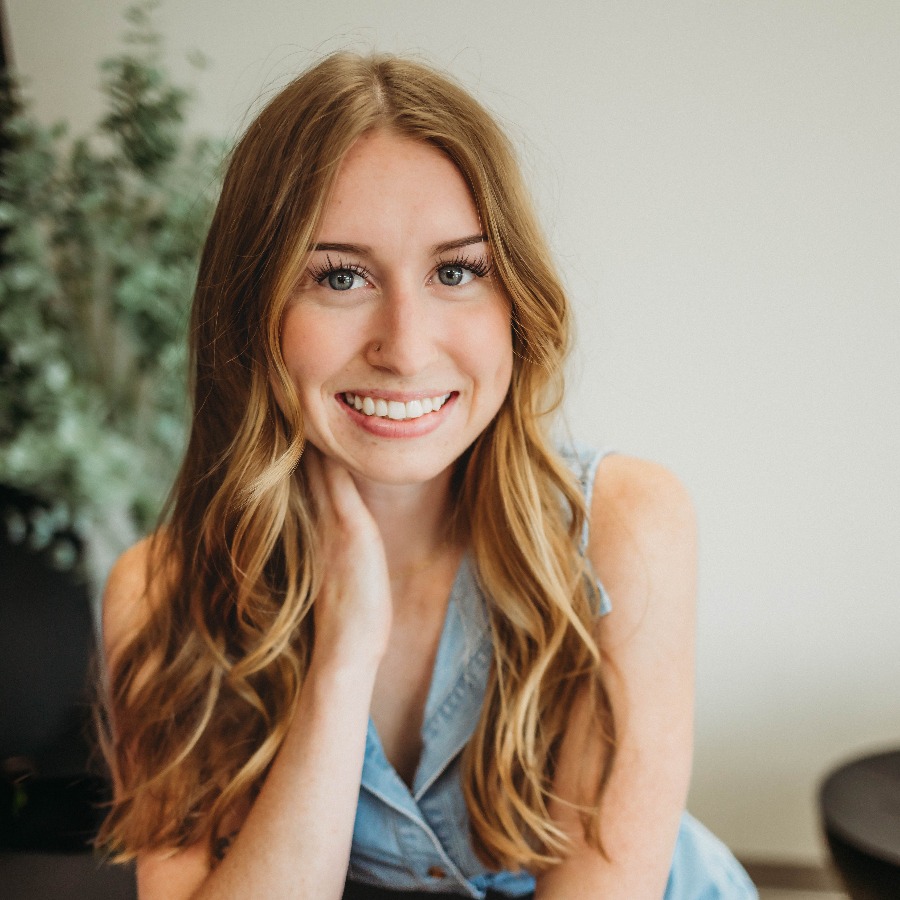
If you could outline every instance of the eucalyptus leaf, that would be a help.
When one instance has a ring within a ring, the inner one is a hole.
[[[88,545],[94,539],[102,550],[87,556],[107,564],[112,552],[154,527],[184,444],[186,424],[186,326],[199,255],[217,192],[221,142],[186,135],[185,117],[189,93],[171,81],[164,63],[163,43],[153,24],[153,1],[132,6],[122,52],[100,63],[106,110],[92,132],[72,137],[66,124],[45,127],[36,120],[14,81],[8,83],[0,129],[0,386],[0,482],[35,496],[40,512],[28,522],[27,541],[46,549],[58,567],[76,565],[79,557],[65,533]],[[24,539],[21,513],[9,511],[6,529]],[[84,572],[99,584],[105,571]]]

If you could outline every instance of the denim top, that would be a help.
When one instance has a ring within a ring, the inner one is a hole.
[[[516,898],[534,891],[534,878],[527,873],[489,872],[477,857],[470,842],[469,820],[460,782],[460,755],[477,725],[492,658],[486,603],[468,557],[463,558],[452,588],[425,707],[421,733],[422,751],[410,789],[387,760],[371,718],[368,725],[360,792],[354,828],[348,877],[354,881],[397,890],[450,893],[482,899],[488,889]],[[722,844],[685,814],[665,900],[699,897],[747,898],[756,896],[747,878]],[[580,448],[562,452],[564,457],[578,477],[588,501],[602,453]],[[604,589],[598,585],[598,615],[605,615],[612,607]],[[582,553],[588,544],[586,527],[580,539]],[[710,891],[722,879],[723,893]],[[686,857],[679,868],[679,855]]]

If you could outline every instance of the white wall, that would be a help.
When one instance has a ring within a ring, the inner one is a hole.
[[[556,252],[575,299],[580,327],[569,412],[573,430],[588,439],[666,462],[684,477],[696,497],[703,532],[697,749],[691,808],[740,853],[797,860],[820,858],[814,803],[816,784],[828,767],[856,751],[900,742],[900,268],[900,3],[827,0],[548,2],[304,0],[169,0],[159,16],[177,71],[197,88],[196,127],[233,136],[258,95],[269,93],[317,54],[344,46],[421,52],[465,81],[510,127],[521,147]],[[95,61],[115,47],[121,0],[7,0],[14,56],[30,81],[41,117],[87,121],[97,110]],[[214,63],[204,74],[190,73],[182,58],[189,48],[200,48]]]

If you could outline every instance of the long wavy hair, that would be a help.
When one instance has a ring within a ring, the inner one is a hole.
[[[125,859],[144,849],[181,847],[207,838],[213,848],[229,814],[250,804],[283,740],[309,664],[314,635],[312,609],[322,578],[314,542],[315,520],[303,463],[305,421],[279,346],[282,314],[305,267],[341,162],[358,137],[378,127],[437,147],[455,164],[470,186],[493,257],[493,276],[510,300],[514,361],[510,389],[495,419],[456,465],[456,522],[469,547],[488,606],[494,654],[480,720],[463,754],[461,776],[476,850],[487,866],[538,871],[564,858],[572,841],[549,815],[558,750],[576,695],[588,690],[596,735],[609,744],[605,766],[578,807],[587,840],[602,850],[597,824],[599,805],[613,759],[613,721],[593,632],[595,596],[579,542],[587,511],[578,484],[547,438],[547,417],[561,401],[563,361],[569,344],[570,311],[507,138],[484,108],[449,78],[409,59],[341,53],[328,57],[287,86],[260,112],[233,151],[201,261],[191,318],[192,428],[165,525],[156,534],[148,577],[147,622],[109,662],[108,726],[103,744],[117,790],[99,841]]]

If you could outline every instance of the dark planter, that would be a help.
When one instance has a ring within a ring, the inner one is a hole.
[[[12,543],[4,528],[0,528],[0,700],[0,847],[41,850],[86,850],[100,822],[107,793],[104,779],[92,768],[91,705],[93,698],[89,674],[94,653],[94,631],[88,591],[71,573],[58,571],[50,564],[48,554],[30,549],[27,542]],[[35,501],[16,491],[0,486],[0,513],[16,510],[24,519]]]
[[[819,796],[823,828],[833,859],[850,896],[855,900],[897,900],[900,896],[900,749],[859,758],[837,768],[823,782]]]
[[[109,786],[98,765],[92,731],[94,629],[88,592],[79,580],[52,567],[47,555],[9,540],[5,528],[0,526],[0,778],[0,894],[13,900],[57,900],[74,897],[84,900],[136,900],[134,868],[107,865],[90,851],[92,842],[102,819]],[[0,486],[0,512],[9,506],[26,514],[33,500],[16,491]]]

